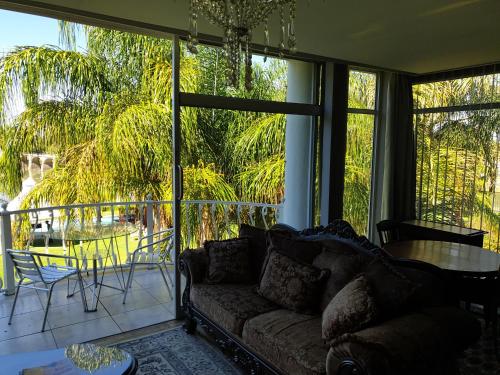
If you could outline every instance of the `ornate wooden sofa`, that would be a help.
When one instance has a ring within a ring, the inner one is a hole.
[[[188,333],[194,333],[198,324],[214,336],[219,346],[253,374],[333,375],[432,374],[458,374],[456,356],[480,336],[480,323],[466,312],[448,304],[446,300],[446,281],[442,277],[440,270],[421,263],[392,259],[365,238],[358,236],[347,222],[339,220],[324,228],[320,227],[303,231],[297,235],[310,241],[325,244],[332,241],[348,245],[353,252],[371,257],[384,257],[397,270],[421,286],[412,308],[399,315],[379,322],[375,325],[344,335],[334,342],[326,345],[322,337],[322,314],[306,315],[285,309],[257,294],[255,283],[241,284],[208,284],[204,282],[209,259],[204,248],[185,250],[181,257],[180,267],[187,279],[182,301],[186,319],[185,328]],[[262,245],[262,238],[252,238],[251,245]],[[331,270],[338,275],[342,272],[338,264]],[[262,258],[262,253],[255,258]],[[329,264],[320,265],[327,268]]]

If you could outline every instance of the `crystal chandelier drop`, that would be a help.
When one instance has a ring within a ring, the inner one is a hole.
[[[187,47],[190,52],[197,54],[198,35],[197,26],[199,15],[203,15],[210,23],[217,25],[224,29],[224,46],[227,58],[228,72],[228,83],[234,87],[239,87],[240,73],[242,62],[242,55],[244,56],[245,74],[245,89],[252,90],[252,54],[250,50],[250,45],[252,38],[252,32],[259,24],[264,24],[265,47],[264,52],[267,56],[269,45],[269,36],[268,21],[270,16],[277,10],[280,17],[280,37],[279,48],[281,57],[287,48],[293,54],[296,50],[295,22],[296,0],[190,0],[190,23]]]

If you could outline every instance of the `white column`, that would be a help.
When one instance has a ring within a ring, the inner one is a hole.
[[[313,119],[309,116],[287,115],[285,157],[285,197],[280,221],[299,229],[307,228],[311,221],[310,215],[311,209],[310,205],[312,188],[311,168],[313,137]],[[298,103],[312,103],[314,90],[314,68],[313,64],[297,61],[288,61],[288,80],[287,101]]]
[[[31,180],[32,178],[32,166],[33,156],[31,155],[27,155],[28,161],[28,176]]]
[[[40,162],[40,167],[41,179],[45,178],[44,177],[44,169],[45,163],[47,159],[45,156],[42,156],[39,158]]]

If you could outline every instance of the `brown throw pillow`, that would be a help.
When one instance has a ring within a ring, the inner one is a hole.
[[[239,238],[248,238],[249,242],[249,252],[250,262],[255,281],[258,281],[267,253],[267,245],[266,230],[249,225],[245,224],[241,224],[239,231]]]
[[[365,271],[365,276],[372,287],[375,299],[383,317],[388,318],[395,316],[402,312],[407,307],[407,302],[419,286],[411,281],[395,269],[396,268],[383,259],[379,257],[369,264]]]
[[[322,251],[314,260],[312,265],[322,269],[328,269],[332,272],[326,283],[322,294],[320,307],[323,311],[330,302],[337,294],[341,290],[358,274],[364,269],[369,262],[369,258],[363,256],[345,245],[324,247]]]
[[[252,282],[252,275],[249,258],[249,242],[247,238],[238,238],[222,241],[206,241],[204,246],[208,254],[208,269],[206,282],[211,284],[224,283],[248,283]]]
[[[307,314],[315,314],[318,310],[319,303],[323,285],[330,272],[327,270],[322,270],[305,263],[301,263],[288,256],[276,251],[272,251],[269,255],[258,290],[259,294],[277,304],[296,312]]]
[[[364,328],[377,319],[378,311],[375,299],[373,298],[371,286],[362,273],[346,285],[330,302],[322,314],[322,335],[323,339],[329,342],[346,333],[352,333]]]

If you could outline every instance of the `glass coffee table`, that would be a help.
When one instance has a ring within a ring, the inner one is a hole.
[[[120,254],[118,250],[118,245],[117,238],[128,235],[136,231],[138,229],[132,225],[115,223],[109,224],[78,224],[70,225],[63,231],[56,231],[51,234],[51,238],[60,240],[66,243],[69,249],[69,255],[75,256],[81,263],[81,267],[88,270],[87,264],[91,262],[92,278],[90,283],[86,281],[85,290],[90,290],[90,298],[84,297],[84,308],[86,312],[93,312],[97,310],[101,287],[105,287],[123,291],[125,287],[125,281]],[[111,257],[113,249],[117,249],[117,259],[111,259],[114,272],[118,280],[120,286],[118,287],[103,283],[104,275],[108,259]],[[100,264],[102,273],[99,281],[99,272],[98,263]],[[118,264],[120,268],[121,279],[116,268]]]
[[[62,349],[25,353],[19,353],[11,355],[0,356],[0,374],[25,375],[82,375],[86,374],[99,375],[131,375],[136,374],[138,366],[137,361],[134,357],[127,352],[117,348],[111,347],[103,347],[91,344],[75,344]]]

